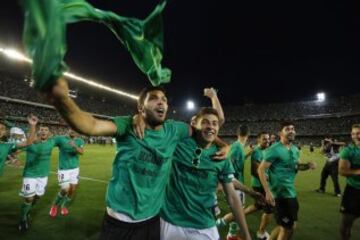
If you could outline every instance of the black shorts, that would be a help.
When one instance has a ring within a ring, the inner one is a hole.
[[[150,219],[142,222],[136,223],[129,223],[120,221],[111,217],[106,213],[105,214],[102,226],[101,232],[98,240],[156,240],[160,240],[160,220],[159,216]]]
[[[265,204],[265,206],[260,204],[258,200],[257,202],[256,200],[255,205],[257,209],[261,209],[267,214],[272,214],[274,211],[274,207],[269,204]],[[265,191],[262,187],[253,187],[253,190],[260,193],[265,197],[266,194]]]
[[[341,204],[340,211],[341,213],[353,215],[357,217],[360,217],[360,189],[357,189],[349,185],[346,185]]]
[[[296,222],[298,218],[297,213],[298,215],[299,205],[297,199],[298,198],[275,198],[275,211],[274,211],[277,224],[285,228],[289,229],[293,228],[294,224],[294,222]]]

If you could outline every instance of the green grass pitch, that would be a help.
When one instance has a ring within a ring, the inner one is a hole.
[[[34,207],[31,212],[30,230],[25,233],[18,232],[17,227],[20,206],[22,201],[18,194],[22,181],[22,169],[7,166],[0,178],[0,239],[8,240],[23,239],[45,240],[56,239],[97,239],[105,209],[105,200],[106,182],[111,176],[112,161],[115,153],[114,147],[93,145],[86,145],[85,154],[81,159],[80,176],[92,179],[81,179],[77,194],[70,208],[70,214],[64,218],[60,214],[56,219],[51,219],[48,214],[52,202],[58,190],[56,174],[52,173],[49,178],[47,190],[45,194]],[[296,184],[300,206],[298,226],[294,238],[300,240],[332,240],[339,239],[339,232],[338,234],[340,216],[339,212],[340,198],[333,197],[332,181],[328,178],[327,194],[318,194],[313,191],[319,186],[320,174],[324,161],[324,157],[318,153],[309,153],[308,148],[302,149],[302,157],[303,161],[312,160],[317,161],[318,167],[315,171],[300,172],[297,177]],[[249,227],[253,235],[258,227],[260,216],[260,212],[247,217]],[[357,239],[360,235],[360,220],[353,226],[353,240]],[[54,150],[52,160],[52,171],[56,172],[58,150]],[[250,184],[249,163],[247,159],[245,170],[246,184]],[[227,210],[226,204],[220,195],[220,203],[223,215]],[[222,240],[228,229],[221,229]],[[341,177],[341,186],[344,187],[345,179]],[[251,204],[252,200],[248,198],[247,205]],[[275,225],[273,220],[269,230]]]

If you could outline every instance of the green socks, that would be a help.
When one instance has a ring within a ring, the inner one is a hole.
[[[65,197],[59,192],[57,195],[55,201],[54,199],[53,205],[59,206],[60,205],[61,205]]]
[[[71,202],[71,198],[70,198],[67,196],[65,196],[63,201],[61,205],[62,208],[67,207],[68,207],[69,203]]]
[[[24,202],[21,206],[20,215],[21,213],[21,219],[22,221],[26,221],[27,220],[27,216],[32,207],[32,203],[30,203]]]

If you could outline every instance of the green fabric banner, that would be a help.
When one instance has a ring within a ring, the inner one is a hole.
[[[32,74],[35,81],[34,87],[41,90],[45,90],[52,86],[67,68],[63,60],[66,50],[66,25],[72,23],[83,21],[93,21],[104,24],[114,33],[117,38],[130,53],[135,63],[143,73],[147,75],[152,85],[158,85],[169,82],[171,77],[171,70],[161,67],[161,63],[163,50],[163,26],[161,14],[166,4],[166,0],[159,4],[145,20],[141,20],[134,18],[122,17],[110,11],[103,11],[95,8],[84,0],[23,0],[23,4],[25,17],[25,22],[23,36],[23,41],[27,54],[33,59]]]

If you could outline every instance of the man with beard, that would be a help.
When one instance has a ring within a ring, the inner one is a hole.
[[[353,143],[349,146],[343,149],[340,154],[339,169],[339,174],[346,177],[347,182],[343,196],[340,210],[342,214],[341,224],[340,226],[341,240],[349,240],[351,236],[351,231],[353,224],[356,219],[360,217],[360,124],[354,124],[352,127],[351,135]]]
[[[312,162],[304,163],[299,163],[299,150],[293,143],[295,136],[295,128],[293,122],[283,122],[280,126],[280,141],[275,143],[265,151],[264,158],[258,169],[258,174],[266,195],[266,199],[267,203],[275,207],[275,217],[278,226],[272,231],[270,239],[285,240],[291,239],[297,219],[298,210],[299,208],[294,183],[296,174],[298,170],[304,170],[313,169],[317,166]],[[268,171],[269,178],[267,175]]]
[[[101,232],[100,239],[145,240],[158,240],[160,236],[160,219],[158,215],[164,200],[165,188],[169,177],[172,157],[178,142],[191,135],[191,128],[187,124],[171,120],[165,120],[168,108],[167,98],[164,89],[160,87],[150,87],[143,89],[138,98],[138,114],[144,120],[145,130],[143,134],[136,124],[135,131],[141,135],[138,139],[133,129],[133,118],[129,116],[114,117],[112,121],[96,119],[91,115],[81,110],[69,96],[67,82],[62,78],[48,95],[49,99],[72,128],[82,134],[93,136],[109,136],[116,137],[117,149],[113,165],[113,173],[109,183],[106,195],[106,211]],[[217,158],[224,158],[224,152],[219,152]]]

